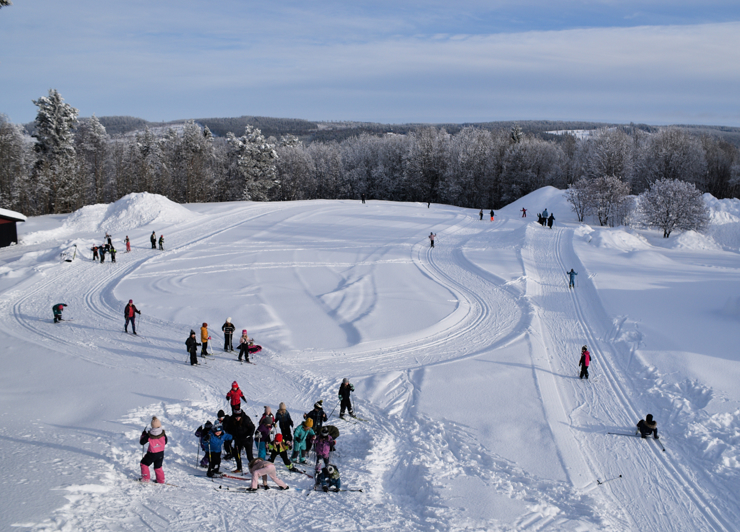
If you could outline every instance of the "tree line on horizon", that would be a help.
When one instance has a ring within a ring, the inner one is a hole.
[[[548,184],[565,190],[608,177],[617,180],[628,194],[640,194],[660,180],[679,180],[721,199],[740,195],[740,151],[736,145],[712,135],[675,127],[648,129],[632,126],[605,127],[583,140],[569,134],[544,139],[513,124],[509,129],[487,129],[477,126],[464,126],[453,132],[437,126],[418,126],[402,134],[383,131],[376,134],[363,133],[337,141],[304,142],[294,135],[266,136],[253,124],[247,124],[240,137],[228,131],[225,137],[215,136],[209,128],[190,121],[183,126],[155,132],[148,127],[134,134],[112,137],[96,116],[81,121],[76,110],[54,89],[33,103],[39,108],[33,129],[34,142],[29,142],[23,126],[0,119],[0,206],[30,215],[70,212],[89,204],[112,202],[129,193],[146,191],[161,194],[176,202],[281,201],[312,199],[358,199],[363,193],[369,199],[442,203],[477,209],[498,208]],[[612,215],[610,225],[622,218]]]

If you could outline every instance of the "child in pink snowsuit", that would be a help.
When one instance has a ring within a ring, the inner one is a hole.
[[[141,468],[141,482],[149,482],[150,478],[150,473],[149,466],[153,464],[157,484],[165,484],[165,476],[162,468],[164,455],[165,446],[168,440],[164,430],[162,429],[160,420],[156,416],[152,418],[151,425],[152,428],[148,431],[143,431],[140,439],[140,445],[149,444],[147,452],[140,462]]]
[[[258,487],[258,480],[262,476],[263,486],[264,489],[269,489],[267,482],[267,475],[278,485],[281,490],[286,490],[290,487],[277,477],[276,473],[276,469],[274,465],[268,461],[257,458],[253,460],[249,464],[249,469],[252,476],[250,488],[248,488],[248,491],[256,491]]]

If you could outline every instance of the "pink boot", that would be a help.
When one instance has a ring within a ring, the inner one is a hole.
[[[141,481],[144,482],[149,482],[150,478],[150,471],[148,466],[144,464],[140,464],[141,468]]]
[[[159,468],[154,470],[157,484],[158,483],[163,484],[165,483],[165,477],[164,472],[162,468]]]

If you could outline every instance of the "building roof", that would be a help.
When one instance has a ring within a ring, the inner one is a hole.
[[[27,218],[23,215],[17,212],[5,209],[0,209],[0,218],[18,222],[25,222]]]

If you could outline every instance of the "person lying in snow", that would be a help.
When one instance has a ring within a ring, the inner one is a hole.
[[[339,471],[337,465],[330,464],[323,468],[316,478],[316,484],[321,486],[321,487],[324,492],[328,492],[330,487],[334,489],[335,492],[339,492],[341,488],[341,481]]]

